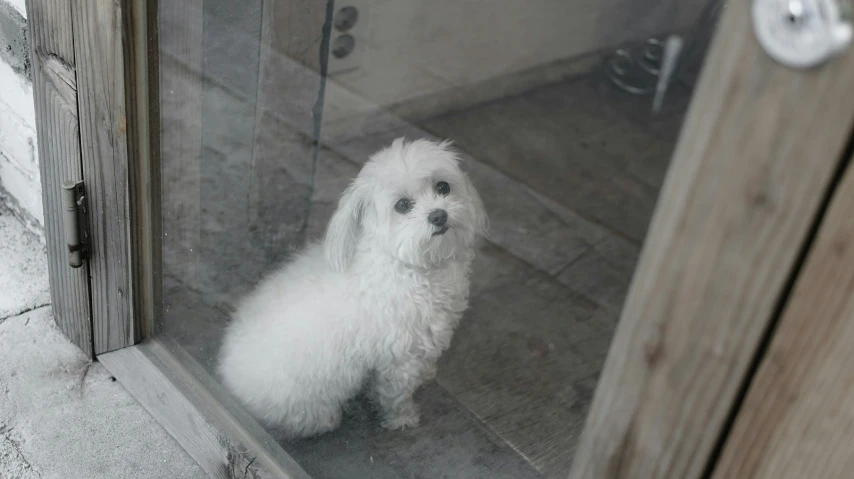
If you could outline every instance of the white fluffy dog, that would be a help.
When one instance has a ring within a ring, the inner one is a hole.
[[[302,254],[266,279],[240,304],[226,333],[220,355],[219,370],[224,385],[261,421],[292,438],[314,435],[333,430],[340,424],[343,403],[357,395],[367,381],[371,398],[379,408],[385,428],[400,428],[419,424],[419,412],[412,395],[419,386],[435,376],[437,360],[450,343],[454,329],[468,304],[469,276],[476,238],[485,230],[487,221],[482,202],[467,176],[460,169],[457,155],[444,143],[396,139],[391,146],[373,155],[344,193],[329,224],[323,244],[308,247]]]

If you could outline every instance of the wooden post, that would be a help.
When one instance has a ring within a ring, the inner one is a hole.
[[[833,198],[770,343],[736,418],[731,434],[726,438],[721,459],[714,469],[714,478],[774,478],[850,478],[854,469],[854,214],[854,169],[849,167]]]
[[[74,29],[74,46],[77,69],[80,141],[83,164],[83,173],[88,192],[90,232],[92,236],[89,264],[90,271],[94,348],[96,354],[132,345],[134,341],[129,229],[130,209],[126,95],[126,41],[124,17],[126,2],[90,0],[76,0],[70,3]]]
[[[63,226],[62,183],[67,180],[76,181],[83,179],[78,128],[78,87],[71,19],[71,6],[69,0],[27,0],[33,73],[36,119],[48,260],[53,314],[59,327],[66,336],[89,356],[93,354],[91,321],[88,286],[89,266],[87,262],[79,269],[69,267]]]
[[[854,119],[854,96],[849,93],[854,80],[854,49],[816,70],[791,70],[772,61],[757,44],[751,28],[750,2],[728,3],[685,123],[605,366],[572,469],[571,478],[697,478],[704,474],[731,414],[749,368],[769,326],[835,172]]]

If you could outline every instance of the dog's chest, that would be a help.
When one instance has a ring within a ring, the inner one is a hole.
[[[366,296],[369,302],[368,307],[373,310],[379,308],[383,316],[391,322],[399,324],[403,322],[411,326],[426,325],[441,321],[456,321],[467,306],[469,285],[467,270],[463,264],[453,264],[441,269],[425,271],[401,270],[376,278],[375,285]]]

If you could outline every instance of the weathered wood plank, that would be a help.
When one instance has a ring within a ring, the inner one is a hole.
[[[727,436],[722,455],[714,470],[713,478],[812,478],[849,478],[854,467],[854,333],[854,218],[854,169],[849,166],[843,180],[837,189],[791,295],[757,373],[751,381],[747,395],[739,410],[732,432]]]
[[[64,236],[62,197],[61,184],[66,180],[79,180],[83,178],[80,160],[81,156],[78,129],[77,84],[70,12],[70,3],[66,0],[28,0],[27,4],[33,64],[33,74],[38,145],[39,149],[45,232],[47,246],[52,305],[57,324],[66,336],[89,356],[93,354],[91,319],[88,291],[88,263],[77,270],[68,266],[66,240]]]
[[[99,359],[134,397],[212,478],[225,479],[237,477],[256,478],[309,479],[305,473],[260,426],[236,405],[205,372],[186,355],[174,356],[177,346],[153,340],[142,344],[100,355]]]
[[[78,101],[80,120],[80,139],[84,173],[89,197],[89,216],[92,240],[89,263],[90,272],[94,346],[96,354],[132,345],[134,338],[130,255],[129,222],[128,153],[125,84],[125,41],[122,2],[105,2],[94,0],[72,2],[71,14],[74,27],[74,43],[78,82]]]
[[[772,61],[757,44],[750,25],[749,3],[734,2],[725,11],[684,126],[600,382],[573,467],[572,478],[695,478],[701,476],[727,419],[736,396],[830,182],[854,118],[854,96],[847,94],[854,79],[854,50],[815,71],[792,71]]]
[[[229,462],[228,451],[221,442],[220,435],[177,389],[168,380],[145,355],[139,347],[131,347],[100,355],[99,360],[122,385],[164,428],[168,433],[180,443],[209,476],[219,479],[229,479],[227,472]]]
[[[131,261],[133,276],[133,317],[128,319],[133,321],[134,340],[152,335],[157,318],[162,317],[162,238],[161,173],[159,157],[160,134],[160,123],[159,108],[151,104],[151,100],[159,98],[159,41],[157,23],[157,2],[148,2],[144,0],[132,0],[130,4],[131,12],[126,18],[128,45],[127,77],[128,81],[128,107],[129,189],[131,193],[131,218],[135,219],[130,222],[131,246]]]

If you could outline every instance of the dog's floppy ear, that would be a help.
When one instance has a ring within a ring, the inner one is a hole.
[[[338,271],[343,272],[348,268],[356,247],[363,213],[366,205],[366,196],[365,187],[359,184],[357,179],[346,189],[339,201],[338,207],[330,220],[326,233],[324,243],[325,255],[330,264]]]

